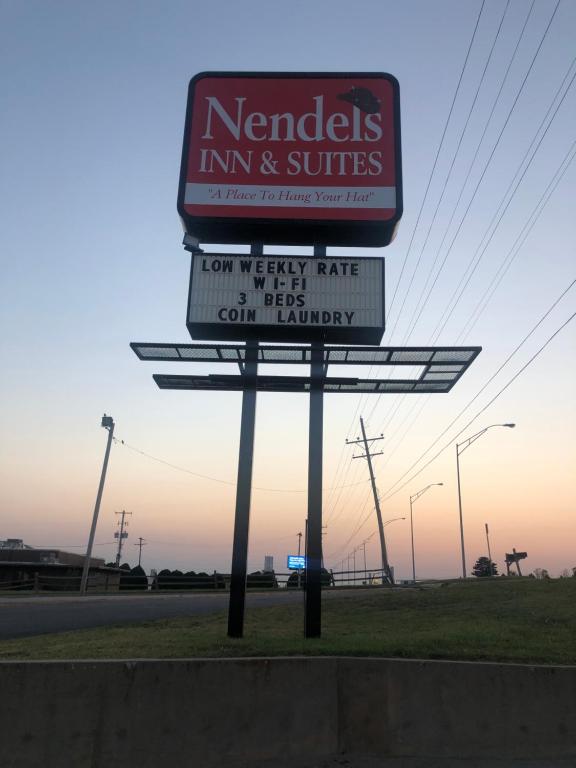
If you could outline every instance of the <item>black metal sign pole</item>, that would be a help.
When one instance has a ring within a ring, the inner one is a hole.
[[[305,607],[305,638],[321,637],[321,574],[322,552],[322,485],[323,463],[323,405],[324,345],[316,342],[311,344],[311,372],[310,395],[309,428],[308,495]],[[326,249],[315,247],[314,256],[326,256]]]
[[[243,391],[236,500],[233,545],[228,620],[228,637],[241,638],[243,634],[247,568],[250,507],[257,391],[256,385],[258,362],[258,341],[246,341],[245,360],[243,375],[246,379],[246,387]],[[252,245],[250,255],[262,255],[262,246]]]

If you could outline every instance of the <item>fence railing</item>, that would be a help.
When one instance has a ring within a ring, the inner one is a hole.
[[[88,580],[87,589],[91,593],[200,591],[229,589],[230,575],[217,572],[210,574],[158,574],[144,578],[142,575],[133,575],[127,571],[120,574],[120,579],[117,574],[105,575],[101,574],[90,576]],[[80,592],[81,575],[52,576],[39,573],[21,579],[0,581],[0,592],[26,592],[43,593]],[[322,571],[322,587],[326,589],[348,587],[373,587],[382,586],[382,570],[373,569],[350,571]],[[272,572],[258,572],[247,575],[247,590],[303,589],[306,584],[306,570],[282,573]]]

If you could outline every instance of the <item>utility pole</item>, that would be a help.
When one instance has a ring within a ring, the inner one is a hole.
[[[148,543],[141,537],[139,537],[139,543],[133,545],[139,547],[139,554],[138,565],[140,568],[141,564],[142,547],[146,545]]]
[[[297,535],[298,539],[298,556],[300,556],[301,552],[301,544],[302,534],[300,531]]]
[[[489,524],[485,523],[485,528],[487,544],[489,561],[489,575],[491,576],[493,575],[492,562],[490,546],[488,525]]]
[[[111,446],[113,438],[115,424],[112,417],[104,414],[101,421],[101,426],[108,430],[108,437],[97,495],[89,537],[87,549],[81,578],[80,593],[86,594],[89,572],[91,556],[97,523],[106,475]]]
[[[393,586],[394,581],[388,560],[386,546],[384,530],[379,500],[372,463],[372,456],[380,455],[384,452],[370,453],[370,447],[373,442],[384,439],[382,433],[379,437],[371,438],[367,438],[365,430],[363,418],[360,416],[360,422],[362,434],[362,439],[351,441],[346,440],[346,444],[361,444],[364,446],[365,454],[357,456],[353,456],[354,459],[359,458],[366,458],[368,465],[378,524],[381,549],[382,578],[382,582],[386,581]]]
[[[116,567],[119,567],[120,565],[121,554],[123,545],[123,540],[128,537],[128,533],[124,531],[124,527],[127,527],[127,523],[125,523],[125,519],[126,515],[132,515],[132,512],[127,512],[123,510],[122,512],[115,512],[116,515],[121,515],[120,532],[115,532],[114,537],[118,539],[118,549],[116,557]]]
[[[433,483],[428,485],[416,493],[410,496],[410,516],[411,538],[412,562],[412,580],[414,584],[416,582],[415,561],[414,539],[413,516],[413,503],[419,499],[428,489],[434,486],[442,486],[444,483]]]

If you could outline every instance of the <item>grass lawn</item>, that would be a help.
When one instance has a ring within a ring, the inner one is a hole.
[[[323,602],[323,634],[320,640],[305,640],[302,636],[303,606],[256,607],[247,611],[245,639],[232,641],[226,637],[226,617],[224,613],[185,619],[162,620],[136,625],[110,627],[48,635],[0,642],[0,659],[164,658],[315,655],[339,655],[471,660],[560,664],[576,664],[576,579],[545,580],[495,579],[446,584],[437,588],[363,591],[352,597],[334,597]]]

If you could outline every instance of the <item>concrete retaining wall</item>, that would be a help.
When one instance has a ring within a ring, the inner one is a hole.
[[[576,764],[576,668],[376,659],[316,658],[274,659],[66,662],[0,662],[0,767],[5,768],[31,768],[39,765],[81,768],[213,768],[232,764],[250,766],[264,760],[299,766],[302,755],[307,761],[343,752],[368,754],[384,758],[489,760],[491,765],[501,760],[547,761],[546,765]]]

